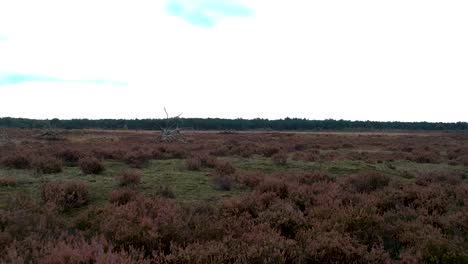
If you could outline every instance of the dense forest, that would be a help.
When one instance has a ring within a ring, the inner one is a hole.
[[[468,122],[449,123],[413,122],[396,122],[360,121],[336,120],[331,119],[323,120],[312,120],[296,118],[288,118],[276,120],[260,119],[231,119],[209,118],[180,118],[177,122],[180,127],[197,130],[468,130]],[[0,127],[7,128],[44,128],[49,127],[65,129],[87,129],[91,128],[102,129],[127,129],[150,130],[158,130],[165,125],[167,120],[163,119],[134,119],[130,120],[120,119],[102,119],[98,120],[84,119],[58,120],[60,119],[42,120],[4,117],[6,118],[0,118]]]

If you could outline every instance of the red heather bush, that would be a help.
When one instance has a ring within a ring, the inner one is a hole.
[[[169,251],[171,243],[177,242],[182,234],[183,219],[180,209],[173,203],[168,200],[162,199],[152,199],[142,198],[127,203],[120,206],[114,205],[110,205],[105,208],[104,213],[107,219],[101,219],[99,226],[99,231],[103,234],[119,248],[124,248],[128,250],[129,248],[142,249],[149,255],[154,251]]]
[[[419,163],[438,163],[439,161],[440,160],[438,155],[432,152],[426,151],[420,151],[416,152],[413,152],[412,156],[410,156],[410,160]]]
[[[135,172],[123,172],[122,174],[117,177],[120,186],[134,186],[138,185],[141,181],[142,174]]]
[[[189,170],[193,171],[197,171],[201,169],[202,165],[200,158],[194,157],[196,158],[191,158],[186,160],[185,165],[185,167]]]
[[[1,162],[5,167],[17,169],[26,169],[30,168],[31,161],[30,156],[29,154],[17,152],[8,155],[1,160]]]
[[[86,157],[79,160],[79,166],[82,172],[86,174],[100,174],[104,171],[104,167],[103,165],[97,158],[93,157]]]
[[[207,155],[200,155],[198,158],[200,159],[202,167],[211,168],[215,168],[217,161],[215,157]]]
[[[353,175],[349,176],[345,181],[346,188],[348,188],[353,191],[361,193],[366,193],[374,191],[383,188],[389,184],[390,178],[378,172],[363,172]]]
[[[284,166],[287,164],[288,157],[287,154],[283,153],[277,153],[272,156],[272,161],[275,165]]]
[[[17,181],[15,178],[9,177],[0,177],[0,187],[12,187],[16,186],[18,182]]]
[[[271,157],[276,154],[280,151],[280,149],[276,147],[265,147],[262,151],[263,156],[266,157]]]
[[[67,210],[67,209],[80,207],[88,204],[89,200],[89,193],[87,184],[82,181],[71,180],[69,181],[64,181],[50,182],[46,183],[41,186],[41,194],[42,200],[46,203],[50,203],[56,206],[60,210]]]
[[[32,166],[38,173],[51,174],[56,173],[60,173],[62,170],[63,166],[62,161],[52,157],[36,157],[36,159],[32,161]]]
[[[119,205],[123,205],[128,203],[128,202],[136,200],[138,196],[138,192],[132,189],[126,188],[122,188],[124,189],[118,189],[111,192],[109,196],[109,202],[113,204]]]
[[[102,238],[93,238],[89,241],[78,235],[68,235],[64,234],[56,238],[50,238],[46,240],[40,240],[36,237],[28,238],[28,245],[23,245],[20,243],[11,243],[6,250],[6,254],[0,257],[1,263],[25,263],[31,261],[31,263],[47,263],[51,264],[74,263],[138,263],[149,264],[150,260],[145,260],[143,256],[137,252],[124,252],[115,250],[109,242]]]
[[[215,170],[216,174],[221,175],[230,175],[234,174],[236,170],[235,169],[232,164],[228,161],[218,161],[217,163],[216,161]]]
[[[142,168],[148,165],[148,164],[152,157],[151,153],[140,150],[136,151],[131,151],[127,153],[124,157],[124,159],[125,163],[134,168]]]
[[[218,161],[213,157],[206,155],[200,155],[187,159],[185,165],[188,170],[199,170],[202,168],[215,168]]]
[[[260,184],[263,180],[265,176],[257,173],[249,172],[243,172],[238,175],[237,174],[238,182],[250,188],[254,188]]]
[[[234,180],[230,175],[220,174],[215,176],[214,175],[213,182],[220,190],[228,191],[231,190],[234,184]]]
[[[416,182],[415,183],[419,185],[427,185],[431,183],[437,183],[435,182],[444,183],[455,185],[461,184],[463,179],[464,175],[463,173],[449,172],[425,172],[423,173],[419,173],[416,178]]]
[[[169,186],[165,185],[160,185],[162,186],[159,186],[156,192],[156,194],[162,197],[167,198],[175,198],[175,194]]]
[[[358,243],[348,236],[335,231],[316,231],[310,230],[299,234],[299,241],[304,247],[304,251],[301,263],[388,263],[388,255],[381,249],[374,249],[368,250],[367,246]]]
[[[60,150],[56,153],[56,157],[60,159],[66,164],[70,166],[76,165],[77,164],[79,160],[83,155],[80,151],[69,148],[68,148]]]
[[[298,182],[301,184],[305,184],[310,185],[319,182],[335,182],[336,178],[332,176],[325,172],[317,171],[312,171],[314,172],[310,172],[299,175],[296,177]]]

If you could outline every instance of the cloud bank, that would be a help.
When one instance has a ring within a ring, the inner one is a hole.
[[[208,28],[215,26],[220,21],[227,18],[245,17],[249,17],[253,15],[253,10],[242,4],[237,1],[229,0],[169,0],[166,7],[169,14],[179,17],[191,24],[197,26]]]

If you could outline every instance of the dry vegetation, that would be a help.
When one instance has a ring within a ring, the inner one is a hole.
[[[60,131],[60,140],[52,141],[36,137],[41,132],[32,130],[9,130],[10,141],[0,142],[0,262],[5,263],[422,263],[468,263],[468,134],[458,133],[251,133],[195,132],[187,135],[187,143],[157,143],[153,133],[122,131]]]

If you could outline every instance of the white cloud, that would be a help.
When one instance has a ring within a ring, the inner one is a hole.
[[[128,87],[116,87],[106,84],[27,84],[0,88],[0,116],[117,118],[124,117],[162,117],[162,105],[175,112],[185,112],[184,116],[265,118],[291,117],[388,120],[468,121],[468,108],[462,106],[468,93],[468,34],[467,1],[401,0],[390,1],[370,0],[345,1],[267,0],[253,0],[243,2],[254,10],[256,16],[219,21],[215,27],[208,29],[190,25],[180,18],[167,14],[164,1],[15,1],[0,1],[0,34],[11,36],[8,40],[0,42],[0,72],[10,72],[52,76],[65,79],[100,79],[128,82]],[[60,107],[44,107],[40,102],[52,104],[65,101]],[[76,104],[75,96],[85,103],[87,99],[97,103]],[[20,105],[22,96],[36,98]]]

